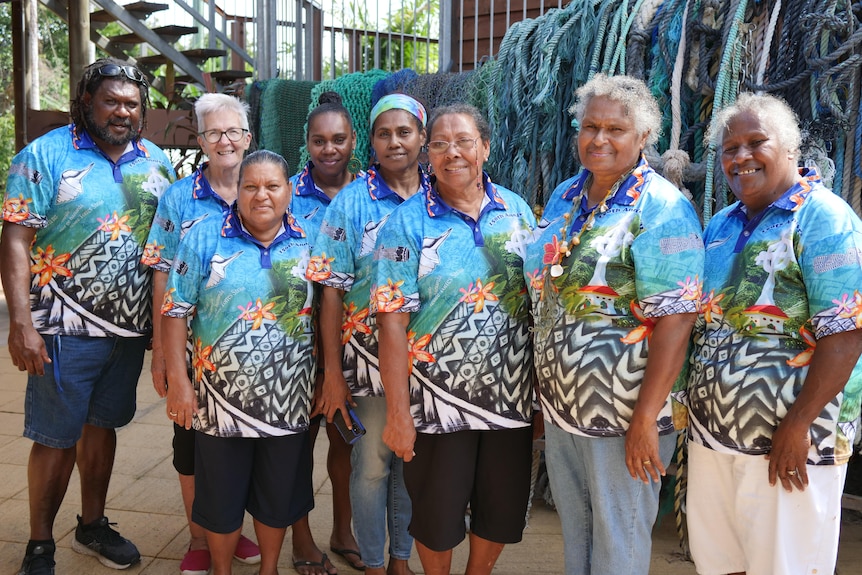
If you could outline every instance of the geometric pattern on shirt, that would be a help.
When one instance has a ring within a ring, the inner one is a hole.
[[[444,432],[462,429],[496,429],[511,428],[515,422],[529,421],[524,415],[531,413],[532,389],[528,375],[532,361],[528,343],[530,334],[526,322],[513,320],[497,302],[487,302],[481,311],[475,313],[475,303],[463,302],[456,306],[435,332],[426,349],[437,360],[432,363],[417,361],[414,366],[412,378],[421,383],[421,388],[414,385],[411,390],[413,418],[420,422],[420,428],[438,432]],[[450,388],[453,380],[459,382],[457,389]]]
[[[123,337],[140,336],[139,332],[126,330],[131,327],[144,325],[150,317],[151,304],[149,275],[145,273],[140,260],[142,249],[132,234],[124,232],[112,241],[110,232],[96,231],[72,253],[67,267],[74,272],[71,278],[57,276],[43,289],[36,287],[35,277],[31,293],[37,295],[33,305],[34,322],[37,326],[48,326],[57,322],[57,318],[62,318],[61,333],[73,334],[88,333],[93,336],[114,335]]]
[[[380,397],[385,396],[379,370],[379,344],[377,336],[376,316],[370,316],[363,321],[371,330],[370,335],[357,331],[352,334],[348,342],[344,345],[342,367],[345,380],[348,384],[353,395]]]
[[[263,437],[288,434],[303,429],[308,423],[309,408],[315,361],[310,344],[302,335],[295,339],[286,337],[276,321],[265,320],[257,330],[249,329],[248,322],[240,318],[230,326],[214,344],[209,359],[215,366],[215,371],[204,370],[204,379],[198,387],[199,413],[196,429],[212,435],[227,436]]]
[[[793,404],[803,384],[807,370],[792,367],[787,363],[799,350],[783,349],[780,341],[788,336],[754,337],[743,337],[724,321],[721,329],[710,330],[711,336],[708,341],[698,341],[702,355],[715,360],[699,366],[695,356],[695,370],[706,370],[696,380],[701,384],[688,391],[688,403],[691,413],[715,441],[740,453],[765,454],[771,450],[773,431]],[[834,459],[835,434],[841,398],[840,394],[829,402],[809,430],[812,436],[812,449],[820,463],[831,463]]]
[[[552,410],[552,418],[560,418],[586,435],[599,437],[624,435],[639,394],[646,351],[644,343],[627,344],[622,342],[619,330],[609,330],[607,321],[587,321],[563,313],[552,328],[547,345],[536,348],[537,368],[541,374],[540,392],[544,404]],[[659,431],[663,430],[670,422],[659,421]]]

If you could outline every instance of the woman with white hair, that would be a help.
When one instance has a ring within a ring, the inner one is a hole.
[[[862,367],[858,362],[862,348],[862,223],[847,204],[824,186],[815,168],[798,168],[800,133],[794,113],[784,101],[769,95],[744,94],[717,115],[710,129],[710,140],[717,146],[725,179],[738,201],[715,215],[705,230],[706,253],[702,313],[696,327],[687,400],[689,407],[689,470],[687,515],[692,553],[699,573],[793,574],[834,572],[839,538],[842,493],[862,396]]]
[[[221,220],[230,210],[230,206],[237,196],[237,183],[241,162],[251,143],[247,103],[225,94],[204,94],[195,103],[194,109],[198,128],[197,142],[207,159],[189,176],[178,181],[166,190],[160,201],[142,260],[154,270],[153,309],[158,311],[162,306],[168,275],[181,238],[195,225],[209,218]],[[190,544],[180,566],[181,575],[206,575],[212,565],[204,530],[190,518],[194,496],[194,470],[195,432],[190,429],[190,418],[188,426],[179,425],[174,420],[173,463],[178,475],[190,533]],[[168,389],[166,376],[160,313],[153,313],[153,348],[151,369],[154,388],[160,397],[168,397],[168,406],[183,403],[191,406],[193,399],[190,394],[179,398],[180,388]],[[246,563],[259,563],[260,553],[256,544],[242,535],[235,551],[236,560]]]
[[[642,151],[658,139],[661,117],[657,104],[642,81],[626,76],[609,77],[598,75],[576,91],[578,101],[573,110],[578,127],[577,148],[583,170],[557,187],[548,201],[533,244],[528,249],[524,266],[534,310],[534,357],[546,433],[546,457],[551,487],[562,522],[567,574],[647,575],[650,566],[651,532],[658,510],[660,482],[672,457],[676,440],[670,393],[680,373],[698,306],[698,283],[704,261],[699,219],[690,203],[672,184],[651,170]]]

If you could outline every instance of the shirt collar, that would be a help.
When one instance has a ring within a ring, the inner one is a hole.
[[[443,215],[456,210],[447,204],[439,194],[434,185],[436,182],[436,177],[432,176],[430,180],[430,184],[426,192],[426,204],[429,216],[434,217]],[[483,171],[482,178],[485,197],[483,198],[483,202],[481,210],[489,209],[506,210],[507,207],[496,186],[492,183],[488,174]]]
[[[202,199],[210,197],[214,197],[217,196],[204,174],[205,169],[208,167],[208,162],[204,162],[193,174],[193,185],[192,192],[194,199]]]
[[[815,186],[822,184],[822,180],[816,167],[802,167],[797,169],[801,179],[768,206],[762,213],[771,207],[775,207],[783,210],[793,212],[800,209]],[[748,209],[741,201],[737,201],[729,213],[730,216],[738,218],[744,221],[748,220]]]
[[[243,225],[239,216],[237,202],[234,202],[229,213],[225,217],[222,227],[222,236],[232,238],[239,237],[243,237],[255,243],[261,243],[253,235],[249,233]],[[273,239],[272,244],[278,243],[289,238],[302,238],[306,237],[304,230],[299,226],[292,214],[288,210],[283,217],[281,230],[277,236]]]
[[[379,200],[389,196],[394,196],[397,201],[403,201],[400,196],[389,187],[377,171],[377,164],[369,168],[365,174],[366,181],[369,194],[373,200]],[[420,192],[427,193],[430,188],[430,183],[427,175],[419,167],[420,181]]]
[[[314,196],[327,204],[331,202],[331,200],[322,189],[318,187],[314,181],[312,173],[313,163],[309,161],[304,167],[298,178],[294,193],[297,196]]]
[[[104,155],[104,153],[98,146],[84,127],[74,124],[70,124],[70,133],[72,140],[73,147],[77,150],[84,149],[96,149]],[[140,138],[136,138],[129,143],[124,151],[117,164],[124,163],[138,157],[147,157],[151,156]]]
[[[636,202],[642,192],[644,183],[647,175],[653,171],[648,162],[642,153],[639,161],[632,173],[626,178],[612,197],[607,200],[606,204],[630,205]],[[562,198],[571,202],[580,195],[587,180],[591,174],[588,170],[582,169],[568,189],[562,194]]]

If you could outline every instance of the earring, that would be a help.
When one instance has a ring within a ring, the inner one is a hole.
[[[347,165],[347,169],[350,173],[355,175],[361,171],[362,165],[359,159],[355,155],[355,148],[351,153],[351,157]]]

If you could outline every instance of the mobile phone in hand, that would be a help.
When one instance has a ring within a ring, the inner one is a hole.
[[[366,432],[366,430],[350,405],[346,403],[343,409],[346,409],[351,423],[350,426],[346,425],[340,409],[334,414],[333,422],[343,438],[345,442],[351,445],[360,439]]]

